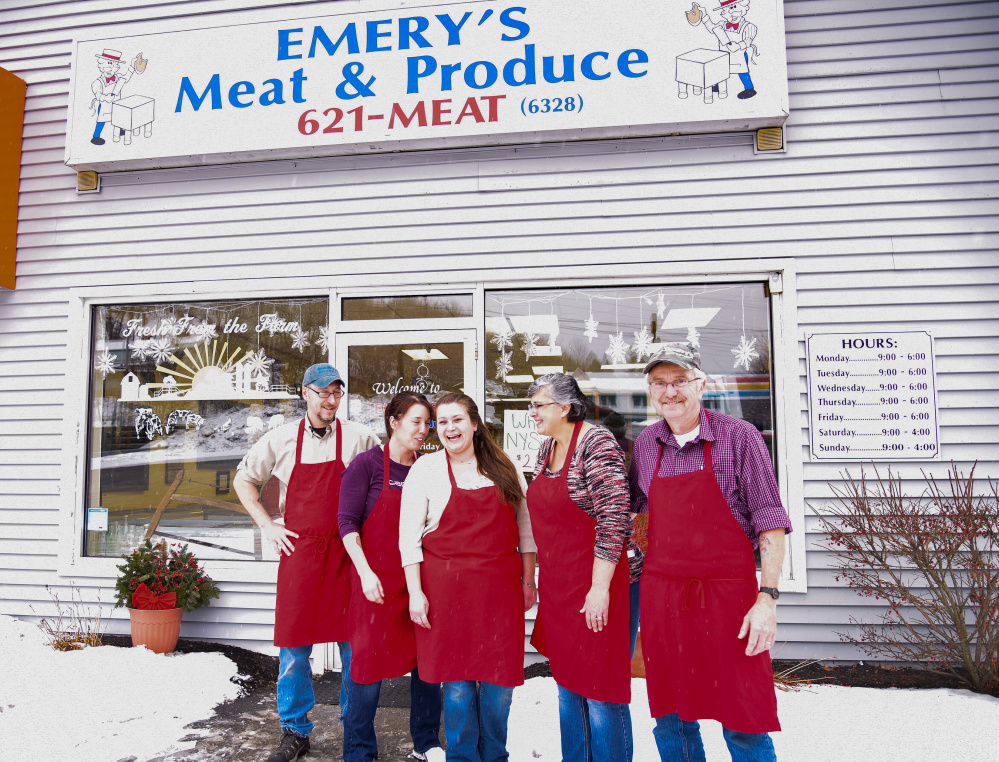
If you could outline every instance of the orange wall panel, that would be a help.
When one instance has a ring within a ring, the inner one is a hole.
[[[0,103],[4,104],[0,112],[0,286],[11,289],[15,287],[16,243],[18,212],[18,195],[26,87],[26,82],[0,67]]]

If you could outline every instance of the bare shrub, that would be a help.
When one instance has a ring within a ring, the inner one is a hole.
[[[46,586],[47,591],[53,600],[56,612],[55,617],[51,620],[43,617],[37,625],[47,637],[49,645],[55,650],[64,651],[76,650],[88,646],[103,646],[102,638],[108,622],[103,618],[103,609],[99,593],[96,616],[92,614],[91,607],[83,603],[81,590],[70,585],[70,602],[64,603],[60,600],[59,593]]]
[[[990,495],[974,496],[974,465],[965,479],[952,462],[945,485],[923,472],[926,487],[918,498],[903,494],[901,478],[889,472],[883,479],[875,466],[875,480],[868,481],[863,468],[858,482],[847,471],[843,486],[829,484],[838,500],[829,519],[816,512],[829,538],[825,546],[837,561],[837,580],[843,579],[862,596],[885,601],[888,609],[878,625],[851,619],[861,635],[838,633],[843,641],[858,646],[869,655],[920,664],[935,672],[953,676],[977,692],[999,693],[999,495],[996,484],[989,480]]]

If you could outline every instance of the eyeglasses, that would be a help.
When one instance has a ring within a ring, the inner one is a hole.
[[[345,392],[339,390],[331,392],[320,391],[310,386],[304,387],[316,394],[319,398],[324,400],[329,398],[331,396],[336,400],[340,400]]]
[[[542,408],[549,405],[560,404],[556,402],[542,403],[538,404],[533,402],[528,404],[528,408],[529,412],[537,412]]]
[[[681,391],[689,385],[694,383],[701,379],[696,378],[692,379],[685,379],[683,378],[668,382],[658,380],[648,382],[651,389],[661,392],[666,390],[668,386],[672,385],[675,391]]]

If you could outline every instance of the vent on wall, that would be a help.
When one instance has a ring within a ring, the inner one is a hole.
[[[772,128],[764,128],[757,130],[756,135],[755,147],[757,152],[784,151],[784,139],[782,127],[774,127]]]

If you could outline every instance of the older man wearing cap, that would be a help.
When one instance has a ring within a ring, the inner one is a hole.
[[[792,527],[781,501],[771,460],[760,433],[748,422],[702,408],[701,399],[706,381],[697,352],[687,344],[664,344],[645,367],[652,403],[663,419],[643,430],[635,442],[630,476],[633,512],[649,514],[648,544],[641,590],[641,628],[650,707],[657,724],[654,733],[662,760],[705,760],[697,719],[719,720],[733,760],[758,762],[776,759],[768,732],[780,730],[769,652],[776,635],[776,607],[786,534]],[[757,583],[754,547],[760,550],[761,582]]]
[[[233,484],[243,506],[260,528],[262,542],[270,544],[280,555],[277,585],[274,644],[281,649],[276,701],[282,726],[281,746],[268,757],[268,762],[289,762],[310,749],[309,736],[314,726],[307,716],[315,702],[309,660],[314,643],[338,642],[344,665],[344,682],[349,681],[348,608],[350,596],[349,560],[339,536],[337,516],[341,474],[351,459],[380,443],[375,433],[363,426],[335,418],[344,391],[341,376],[333,366],[325,363],[308,367],[303,379],[303,396],[307,405],[306,417],[273,429],[255,443],[240,464]],[[277,523],[262,505],[258,486],[272,476],[279,479],[284,523]],[[345,692],[341,691],[341,717],[346,709]]]

